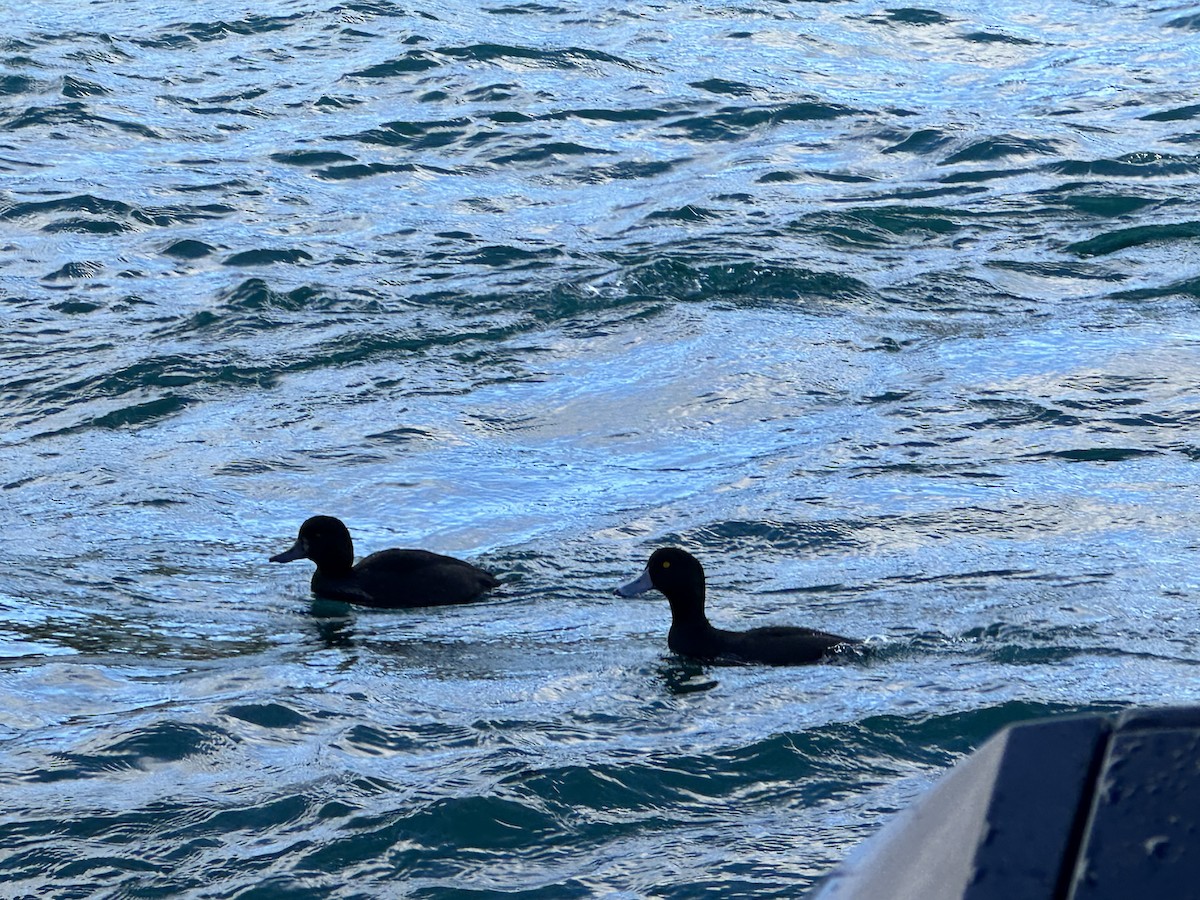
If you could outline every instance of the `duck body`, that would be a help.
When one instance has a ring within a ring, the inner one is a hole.
[[[794,626],[765,626],[742,631],[735,631],[716,628],[708,620],[705,611],[705,579],[702,566],[692,555],[678,548],[661,548],[652,555],[644,573],[635,581],[618,589],[620,595],[630,597],[655,588],[667,597],[672,613],[672,624],[668,634],[668,646],[675,653],[705,662],[724,664],[802,665],[819,662],[841,647],[861,644],[858,640],[809,628]]]
[[[311,559],[318,566],[310,581],[313,593],[322,598],[378,608],[401,608],[469,603],[500,583],[488,572],[462,560],[420,549],[389,549],[370,554],[355,565],[353,561],[353,545],[348,529],[339,519],[327,516],[314,516],[303,523],[293,548],[270,558],[272,562],[288,562],[303,558]]]
[[[668,634],[668,646],[675,653],[708,662],[739,664],[799,665],[819,662],[840,647],[858,644],[857,640],[817,630],[794,626],[765,626],[742,631],[718,629],[707,623],[705,628],[672,626]]]

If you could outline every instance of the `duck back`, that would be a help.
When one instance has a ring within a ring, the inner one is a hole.
[[[347,573],[339,575],[329,575],[318,569],[312,580],[312,590],[319,596],[373,607],[392,608],[468,603],[500,583],[489,573],[461,560],[424,550],[402,549],[389,549],[370,554],[364,558]]]

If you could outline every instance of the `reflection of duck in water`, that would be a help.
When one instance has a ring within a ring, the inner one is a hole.
[[[464,561],[423,550],[389,549],[370,554],[355,565],[352,540],[349,531],[339,519],[328,516],[314,516],[305,521],[292,548],[271,558],[271,562],[288,562],[306,557],[318,566],[311,580],[312,591],[319,597],[373,607],[388,608],[459,604],[473,601],[500,583],[494,576]]]

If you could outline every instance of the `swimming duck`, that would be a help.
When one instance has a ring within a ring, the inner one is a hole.
[[[346,525],[335,517],[319,515],[307,519],[301,526],[295,543],[289,550],[271,557],[269,561],[282,563],[304,558],[311,560],[318,566],[311,580],[311,590],[319,597],[373,607],[390,608],[458,604],[473,601],[500,583],[489,573],[461,560],[423,550],[389,549],[370,554],[355,565],[352,540]]]
[[[708,662],[723,663],[757,663],[771,665],[797,665],[818,662],[839,647],[861,644],[858,640],[807,628],[791,626],[766,626],[743,631],[733,631],[714,628],[705,615],[706,584],[703,567],[693,555],[679,548],[660,548],[652,554],[640,578],[617,589],[619,595],[630,598],[655,588],[666,596],[671,607],[672,624],[668,634],[668,646],[675,653]]]

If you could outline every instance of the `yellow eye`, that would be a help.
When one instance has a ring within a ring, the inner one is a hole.
[[[666,560],[661,563],[662,568],[667,569],[665,568],[670,568],[670,560]]]

